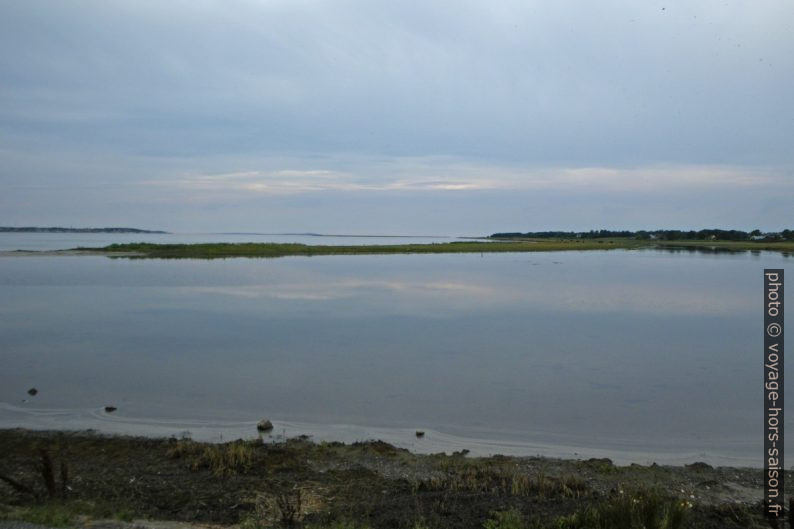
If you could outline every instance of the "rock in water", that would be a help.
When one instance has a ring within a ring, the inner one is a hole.
[[[698,462],[700,461],[690,464],[686,464],[685,467],[690,469],[699,471],[712,470],[713,468],[712,466],[704,462]]]
[[[424,437],[425,433],[424,431],[416,431],[415,434],[417,438],[421,438]]]
[[[27,392],[30,396],[34,396],[37,395],[38,391],[36,388],[30,388]]]
[[[111,413],[116,411],[117,409],[116,407],[112,406],[106,406],[105,405],[104,410],[106,413]]]
[[[257,423],[256,427],[259,432],[263,432],[270,431],[273,429],[273,425],[270,420],[264,419],[262,420],[261,420]]]

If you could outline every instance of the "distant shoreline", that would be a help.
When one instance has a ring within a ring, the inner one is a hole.
[[[457,237],[446,235],[399,235],[388,234],[384,235],[360,234],[331,234],[308,232],[303,233],[299,232],[272,233],[258,232],[219,232],[218,235],[267,236],[291,236],[314,237],[339,238],[399,238],[422,239],[441,239],[445,238],[452,239],[458,238],[463,239],[482,239],[488,237]]]
[[[145,234],[168,234],[169,232],[157,230],[147,230],[134,228],[120,227],[88,228],[45,227],[0,227],[0,233],[122,233]]]
[[[356,255],[472,253],[535,252],[628,249],[657,249],[709,252],[777,251],[787,255],[794,252],[794,241],[776,242],[748,241],[720,241],[704,240],[662,241],[621,238],[603,239],[562,239],[558,240],[544,239],[506,241],[495,240],[488,242],[476,241],[419,244],[371,245],[310,245],[295,243],[218,243],[172,244],[139,243],[117,244],[93,248],[83,247],[67,250],[71,254],[105,255],[111,257],[178,259],[183,258],[207,259],[240,257],[255,258],[271,258],[289,256]]]
[[[451,241],[419,242],[392,244],[309,244],[294,242],[210,242],[190,243],[142,242],[115,243],[103,246],[83,246],[74,248],[40,249],[7,249],[0,252],[0,257],[67,256],[104,256],[112,258],[202,259],[229,258],[273,258],[291,256],[371,255],[417,254],[558,252],[565,251],[658,249],[672,252],[729,253],[772,251],[787,257],[794,255],[794,240],[724,240],[683,238],[675,239],[624,237],[522,237],[510,238],[500,235],[481,238],[468,238],[458,237]],[[0,233],[12,230],[73,230],[78,233],[153,234],[157,235],[169,233],[128,228],[0,228]],[[312,234],[317,237],[335,237],[328,235]],[[207,234],[207,239],[211,241],[212,234]],[[365,238],[381,236],[357,236]],[[48,233],[65,233],[52,231]]]

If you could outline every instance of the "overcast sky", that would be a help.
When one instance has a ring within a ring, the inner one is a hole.
[[[613,228],[794,228],[794,4],[788,0],[708,1],[405,1],[343,0],[155,1],[1,0],[0,5],[0,225],[130,226],[178,231],[292,231],[464,235],[520,230]]]

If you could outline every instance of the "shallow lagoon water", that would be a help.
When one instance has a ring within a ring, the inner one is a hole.
[[[693,462],[761,466],[762,269],[783,267],[792,260],[775,253],[708,254],[623,250],[549,253],[291,257],[275,259],[181,260],[134,260],[87,256],[0,258],[0,426],[96,428],[129,433],[177,434],[186,429],[199,438],[218,439],[250,434],[258,418],[273,418],[277,435],[308,433],[320,439],[384,438],[419,451],[459,450],[578,457],[610,455],[619,462]],[[107,404],[120,408],[112,415],[100,411]],[[414,439],[414,430],[428,431],[424,439]],[[40,390],[34,398],[25,393],[30,386]]]

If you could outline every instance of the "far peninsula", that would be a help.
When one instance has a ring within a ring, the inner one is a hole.
[[[166,234],[170,232],[155,230],[148,230],[125,227],[82,228],[62,227],[6,227],[0,226],[0,233],[125,233],[148,234]]]

